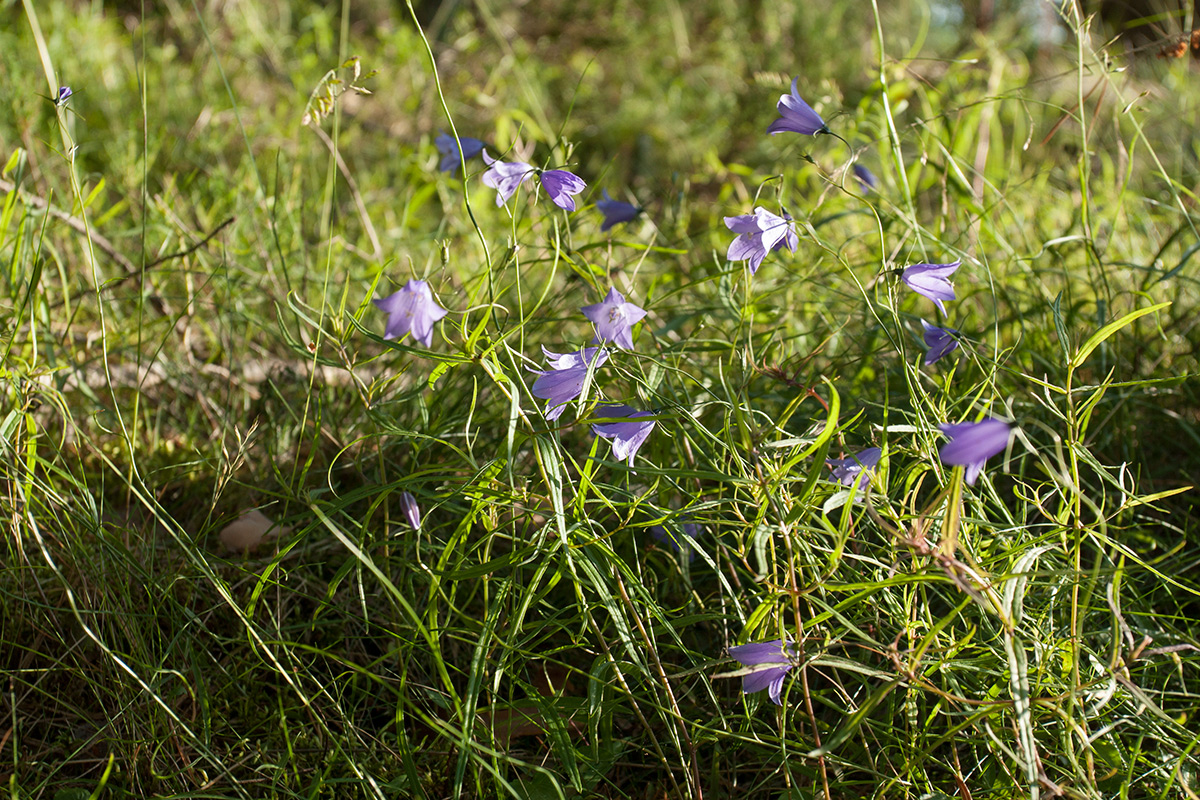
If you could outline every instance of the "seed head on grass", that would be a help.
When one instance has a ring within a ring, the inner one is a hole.
[[[728,649],[729,655],[739,661],[743,666],[760,668],[743,677],[743,692],[747,694],[767,689],[770,699],[777,705],[781,705],[781,693],[783,681],[787,673],[793,666],[793,660],[798,655],[793,644],[777,640],[734,646]]]
[[[385,298],[372,300],[376,306],[389,315],[384,336],[388,339],[398,338],[410,332],[413,338],[427,347],[431,346],[433,324],[449,313],[446,309],[440,307],[433,298],[427,282],[422,280],[410,279],[402,289]]]
[[[950,441],[941,447],[939,454],[941,461],[948,465],[966,467],[965,479],[968,485],[974,485],[987,459],[1003,451],[1007,446],[1012,428],[1009,423],[993,418],[989,418],[978,422],[969,422],[953,424],[945,423],[939,425],[940,430],[949,437]]]

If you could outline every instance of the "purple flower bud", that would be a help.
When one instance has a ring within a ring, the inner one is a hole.
[[[600,229],[603,233],[618,224],[631,221],[643,211],[636,206],[626,202],[611,199],[606,189],[602,191],[602,200],[596,202],[596,207],[605,217]]]
[[[947,264],[916,264],[903,269],[902,279],[913,291],[934,301],[944,316],[946,312],[942,301],[953,301],[956,296],[949,278],[961,264],[960,260]]]
[[[386,298],[372,300],[375,305],[389,315],[384,337],[388,339],[398,338],[410,332],[414,339],[428,347],[431,345],[433,324],[449,313],[446,309],[440,307],[433,299],[427,281],[411,279],[403,288]]]
[[[67,86],[61,86],[58,91],[55,102],[55,104],[60,106],[65,104],[65,102],[74,94],[71,88]]]
[[[435,145],[438,151],[443,154],[438,170],[445,172],[457,171],[461,164],[459,152],[459,142],[461,142],[462,156],[469,159],[483,152],[486,143],[478,139],[467,137],[460,137],[457,143],[454,138],[443,132],[439,132],[439,134],[435,139]]]
[[[767,133],[772,135],[782,132],[794,132],[807,135],[813,135],[830,132],[821,117],[799,96],[797,89],[798,78],[794,78],[791,85],[791,94],[781,96],[776,108],[781,116],[767,128]]]
[[[546,191],[552,202],[567,211],[572,212],[576,209],[576,203],[572,195],[578,194],[586,188],[587,184],[577,176],[567,170],[547,170],[540,173],[540,179],[542,186]]]
[[[777,640],[728,647],[729,655],[739,661],[743,666],[760,668],[743,677],[743,692],[748,694],[767,689],[771,700],[777,705],[781,705],[781,693],[783,681],[787,673],[794,665],[793,659],[798,655],[793,644]]]
[[[620,421],[592,424],[592,430],[597,436],[611,440],[613,456],[618,460],[626,460],[631,468],[638,450],[646,440],[656,424],[655,420],[642,421],[637,418],[654,416],[652,412],[635,410],[627,405],[611,404],[601,407],[597,412],[600,416],[618,418]]]
[[[402,491],[401,496],[401,508],[407,520],[414,531],[419,531],[421,526],[421,517],[420,510],[414,496],[409,491]]]
[[[936,327],[923,320],[921,320],[924,330],[923,339],[928,349],[924,361],[924,365],[930,365],[936,362],[959,346],[959,342],[956,337],[960,333],[957,329]]]
[[[610,287],[610,291],[603,302],[586,306],[580,310],[595,325],[596,331],[594,342],[612,342],[624,349],[633,349],[631,334],[632,326],[638,323],[646,316],[647,312],[635,304],[626,302],[624,296],[614,289]]]
[[[878,191],[878,181],[875,175],[866,167],[856,163],[853,168],[853,174],[862,186],[865,191]]]
[[[941,447],[939,454],[941,461],[946,465],[966,467],[965,479],[968,485],[974,485],[987,459],[1003,451],[1007,446],[1012,428],[1009,423],[993,418],[988,418],[978,422],[970,422],[954,424],[944,423],[939,425],[939,429],[949,437],[950,441]]]

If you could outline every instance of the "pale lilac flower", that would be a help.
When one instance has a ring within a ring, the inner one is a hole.
[[[567,211],[572,212],[576,209],[576,203],[572,195],[578,194],[586,188],[587,184],[577,176],[567,170],[547,170],[540,173],[541,185],[546,191],[552,202]]]
[[[608,359],[608,353],[602,348],[585,348],[575,353],[561,354],[542,349],[552,369],[544,371],[533,371],[539,375],[531,390],[535,397],[548,400],[545,416],[549,420],[556,420],[565,410],[568,403],[580,395],[590,364],[597,370]]]
[[[947,314],[942,301],[954,300],[956,296],[949,278],[960,266],[961,260],[946,264],[916,264],[903,269],[902,279],[913,291],[934,301],[943,315]]]
[[[505,162],[492,158],[485,148],[482,152],[483,159],[489,168],[483,175],[483,184],[497,190],[496,204],[498,207],[503,205],[512,197],[523,182],[536,174],[536,168],[526,162]]]
[[[959,342],[956,337],[960,332],[956,329],[933,326],[924,320],[921,320],[924,330],[923,338],[928,350],[924,359],[924,365],[930,365],[936,362],[959,346]]]
[[[618,460],[626,460],[632,468],[637,451],[644,443],[654,428],[656,421],[639,419],[653,416],[653,412],[637,411],[626,405],[611,404],[602,406],[597,412],[599,416],[615,418],[619,421],[593,424],[592,429],[597,436],[611,440],[613,456]]]
[[[859,490],[867,483],[882,454],[881,447],[872,447],[844,459],[828,459],[825,463],[833,469],[832,477],[838,482],[847,487],[856,485]]]
[[[421,526],[421,516],[419,507],[415,498],[409,491],[402,491],[400,500],[401,504],[401,508],[407,520],[414,531],[419,531]]]
[[[402,289],[385,298],[372,300],[376,306],[389,315],[384,336],[388,339],[398,338],[410,332],[414,339],[428,347],[431,345],[433,324],[449,313],[446,309],[440,307],[433,298],[427,282],[420,280],[410,279]]]
[[[596,207],[605,217],[600,229],[603,233],[618,224],[631,221],[641,213],[642,209],[632,204],[622,201],[612,200],[606,189],[601,191],[603,199],[595,203]]]
[[[729,655],[747,667],[759,667],[755,671],[743,677],[743,692],[747,694],[767,689],[771,700],[778,705],[782,705],[780,697],[783,681],[787,673],[794,665],[794,660],[798,655],[793,644],[777,640],[735,646],[728,648]]]
[[[593,343],[602,342],[612,342],[624,349],[632,349],[631,328],[646,316],[647,312],[635,304],[626,301],[623,295],[618,292],[613,287],[603,302],[582,307],[581,311],[595,325],[596,333]]]
[[[864,191],[876,191],[878,188],[878,181],[875,175],[866,167],[860,164],[855,164],[853,168],[853,173],[855,177],[863,187]]]
[[[994,418],[988,418],[978,422],[970,422],[954,424],[944,423],[939,425],[939,429],[951,439],[941,447],[939,454],[941,461],[946,465],[966,467],[965,479],[968,485],[973,485],[980,474],[986,460],[1004,450],[1007,446],[1011,432],[1011,424]]]
[[[791,94],[781,96],[776,108],[781,116],[767,128],[767,133],[772,135],[782,132],[794,132],[807,135],[814,135],[830,132],[821,117],[799,96],[797,89],[798,78],[794,78],[791,85]]]
[[[452,136],[440,131],[435,140],[435,145],[438,151],[443,154],[438,170],[445,172],[457,171],[461,164],[458,142]],[[483,141],[469,137],[460,137],[462,156],[469,159],[483,152],[485,145]]]
[[[725,217],[724,222],[731,231],[739,234],[730,245],[726,256],[729,261],[749,261],[750,271],[754,274],[767,254],[783,247],[794,253],[798,245],[799,241],[791,216],[784,212],[782,216],[776,215],[758,206],[753,214]]]

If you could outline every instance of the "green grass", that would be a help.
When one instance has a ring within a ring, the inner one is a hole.
[[[1199,788],[1196,475],[1200,475],[1195,114],[1200,103],[1190,62],[1130,57],[1093,22],[1068,13],[1054,38],[1010,8],[988,35],[945,21],[941,7],[728,3],[441,3],[409,10],[383,1],[325,5],[266,0],[215,5],[8,3],[0,33],[0,160],[0,346],[3,350],[0,491],[6,549],[0,601],[0,782],[10,797],[789,797],[1194,797]],[[593,336],[579,310],[613,285],[649,311],[630,352],[616,352],[556,424],[530,392],[542,350],[577,350]],[[590,183],[571,216],[524,192],[500,209],[472,159],[467,177],[438,173],[433,137],[452,126],[463,136],[485,137],[496,154],[520,144],[539,167],[570,166]],[[898,281],[896,268],[963,257],[949,314],[965,346],[925,368],[919,323],[937,312]],[[1010,418],[1018,434],[973,488],[938,460],[938,422]],[[782,205],[796,218],[801,247],[769,255],[755,276],[724,258],[731,236],[721,218]],[[382,339],[384,317],[369,301],[425,278],[449,313],[430,346]],[[727,646],[787,636],[801,649],[778,708],[762,694],[745,695]],[[629,469],[589,429],[600,398],[657,411],[658,426]],[[845,140],[762,134],[794,74],[804,95]],[[885,451],[865,502],[847,502],[824,460],[875,445]],[[277,540],[245,556],[224,550],[218,532],[251,507],[287,528]],[[594,203],[602,187],[647,209],[638,221],[602,235]],[[678,534],[700,526],[682,553],[655,540],[655,526]],[[865,194],[848,170],[859,162],[880,176],[880,191]],[[407,526],[400,493],[421,504],[421,530]],[[46,99],[62,82],[77,92],[63,109]]]

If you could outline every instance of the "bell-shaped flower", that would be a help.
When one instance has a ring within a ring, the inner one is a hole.
[[[924,329],[923,338],[924,342],[928,349],[924,359],[924,365],[932,365],[959,346],[957,336],[960,332],[956,329],[933,326],[924,320],[921,320]]]
[[[729,655],[738,661],[744,666],[756,669],[743,677],[743,692],[747,694],[767,689],[771,700],[777,705],[781,705],[781,693],[783,681],[798,655],[793,644],[777,640],[735,646],[728,648]]]
[[[822,119],[799,95],[797,89],[798,78],[794,78],[791,85],[791,94],[782,95],[777,105],[777,110],[781,116],[768,127],[767,133],[772,135],[782,132],[794,132],[807,135],[814,135],[830,132]]]
[[[828,459],[825,463],[833,469],[832,477],[838,482],[847,487],[857,484],[859,490],[867,483],[882,454],[881,448],[872,446],[854,455],[841,459]]]
[[[421,516],[419,507],[415,498],[409,491],[402,491],[400,501],[402,510],[407,520],[414,531],[419,531],[421,526]]]
[[[874,174],[866,167],[860,164],[855,164],[853,168],[853,173],[865,192],[878,191],[878,180]]]
[[[443,155],[439,165],[439,170],[445,172],[457,171],[462,163],[459,152],[459,142],[461,145],[463,158],[469,159],[483,152],[485,145],[483,141],[469,137],[460,137],[457,143],[453,136],[440,131],[435,140],[436,149]]]
[[[549,420],[555,420],[566,410],[566,404],[578,397],[581,393],[590,365],[597,369],[608,359],[608,353],[602,348],[585,348],[575,353],[559,354],[542,348],[551,369],[543,371],[533,371],[539,375],[530,391],[536,397],[548,400],[545,416]]]
[[[939,454],[941,461],[946,465],[966,467],[965,479],[968,485],[974,485],[987,459],[1003,451],[1007,446],[1011,433],[1012,427],[1009,423],[993,418],[988,418],[978,422],[968,422],[955,424],[945,423],[939,425],[939,429],[951,440],[940,448]]]
[[[610,422],[592,424],[592,430],[597,436],[611,440],[613,456],[618,460],[626,460],[631,468],[638,450],[646,440],[654,428],[657,421],[640,419],[653,416],[652,412],[636,410],[626,405],[610,404],[599,407],[597,414],[603,417],[615,418]]]
[[[482,178],[484,185],[497,190],[496,206],[503,206],[515,193],[522,183],[536,174],[536,168],[526,162],[506,162],[495,159],[484,149],[481,154],[488,167]]]
[[[612,342],[622,349],[633,349],[631,334],[632,326],[638,323],[646,316],[647,312],[635,304],[625,301],[624,296],[611,287],[610,291],[603,302],[582,307],[582,313],[595,325],[596,335],[592,343],[605,342]]]
[[[632,204],[622,201],[612,200],[606,189],[602,191],[602,199],[596,202],[596,208],[603,214],[604,218],[600,228],[601,232],[606,232],[618,224],[632,221],[641,213],[642,209]]]
[[[540,173],[540,182],[553,203],[567,211],[572,212],[576,209],[576,204],[572,195],[580,194],[588,185],[580,178],[567,170],[547,170]]]
[[[946,313],[943,301],[953,301],[956,296],[949,278],[960,266],[961,260],[946,264],[915,264],[904,269],[901,277],[905,284],[915,292],[934,301],[943,315]]]
[[[724,222],[731,231],[739,234],[730,245],[726,257],[731,262],[748,261],[751,274],[755,273],[768,253],[784,247],[794,253],[798,245],[799,241],[791,216],[784,212],[782,216],[776,215],[762,207],[757,207],[753,214],[725,217]]]
[[[372,300],[376,306],[389,315],[383,338],[391,339],[398,338],[408,333],[427,347],[431,345],[433,324],[449,313],[446,309],[440,307],[433,298],[427,282],[422,280],[410,279],[402,289],[385,298]]]

